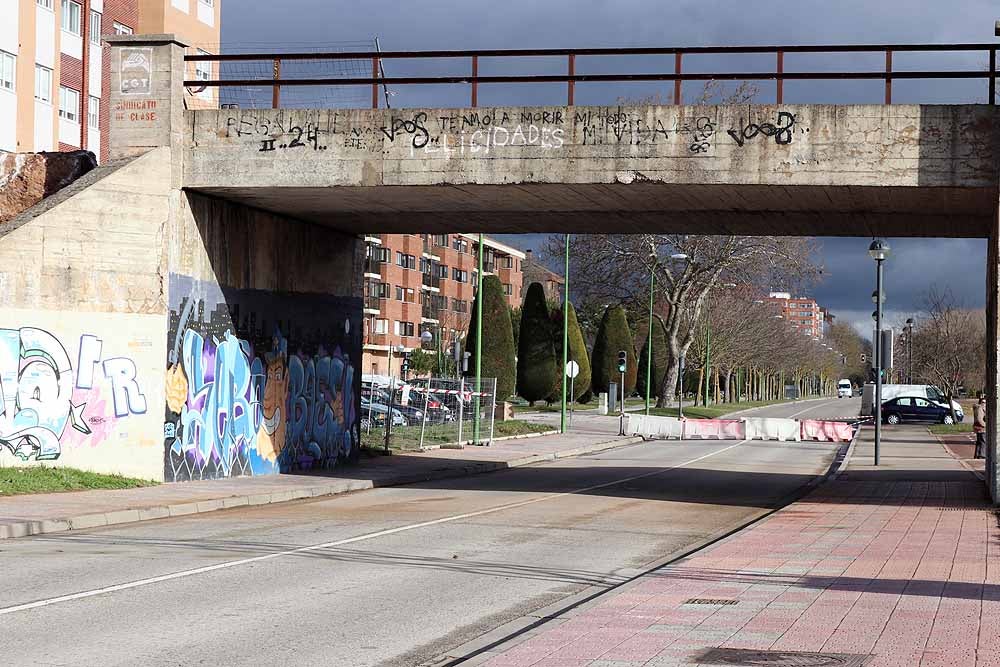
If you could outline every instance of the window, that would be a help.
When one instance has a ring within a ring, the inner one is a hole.
[[[444,279],[448,278],[449,273],[448,272],[448,265],[438,264],[437,267],[437,277]]]
[[[505,283],[503,285],[503,291],[505,295],[512,295],[512,288],[511,284]]]
[[[130,27],[125,25],[118,22],[114,22],[113,25],[114,34],[119,35],[129,35],[133,34],[133,29]]]
[[[402,337],[410,337],[414,336],[414,323],[411,322],[395,321],[395,335]]]
[[[433,238],[434,245],[442,247],[448,247],[448,234],[440,234],[438,235],[434,235]]]
[[[398,286],[394,289],[396,289],[396,300],[411,303],[415,302],[415,291],[411,288],[405,288]]]
[[[61,26],[63,30],[79,36],[82,35],[81,30],[81,5],[73,0],[61,0]]]
[[[500,260],[502,268],[513,269],[513,257],[508,255],[502,256]]]
[[[375,262],[384,263],[389,262],[391,258],[391,253],[389,249],[384,247],[370,247],[372,256]]]
[[[388,331],[388,319],[375,319],[375,334],[386,334]]]
[[[469,253],[469,245],[467,240],[458,235],[455,235],[452,245],[453,249],[460,252],[465,253]]]
[[[452,273],[452,279],[458,282],[463,283],[468,282],[468,272],[457,268],[453,268]]]
[[[79,92],[70,88],[64,86],[60,86],[59,93],[59,117],[70,122],[79,123],[80,119],[79,115],[80,101]]]
[[[913,404],[915,407],[924,408],[930,407],[931,405],[927,400],[920,398],[916,397],[912,399]]]
[[[413,255],[406,254],[397,251],[396,256],[396,264],[401,267],[407,269],[416,270],[416,257]]]
[[[100,45],[101,41],[101,27],[102,13],[92,10],[90,12],[89,39],[91,43],[95,45]]]
[[[15,82],[16,60],[14,55],[0,50],[0,89],[11,91],[15,91]]]
[[[53,9],[53,0],[36,0],[37,5],[46,9],[51,10]]]
[[[452,298],[451,305],[453,311],[461,313],[466,313],[468,309],[468,301]]]
[[[195,61],[195,78],[199,80],[210,80],[212,77],[211,61]],[[210,55],[208,52],[201,49],[197,49],[198,55]]]
[[[99,129],[99,116],[100,102],[99,98],[93,96],[89,96],[88,109],[88,127],[92,129]]]
[[[371,282],[367,282],[365,287],[367,295],[376,298],[388,298],[389,294],[390,285],[386,283]]]
[[[52,79],[52,70],[43,66],[36,64],[35,69],[35,99],[47,103],[51,103]]]

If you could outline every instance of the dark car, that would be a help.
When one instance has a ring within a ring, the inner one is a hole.
[[[898,424],[904,422],[926,422],[950,424],[954,422],[950,409],[922,397],[898,397],[882,403],[882,417],[884,422],[888,424]]]

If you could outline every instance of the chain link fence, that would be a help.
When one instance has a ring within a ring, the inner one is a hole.
[[[396,380],[396,389],[390,392],[389,387],[367,385],[363,388],[361,418],[364,445],[372,449],[392,449],[408,451],[419,451],[436,448],[459,448],[469,445],[490,445],[493,441],[496,417],[496,378],[483,378],[477,383],[475,378],[432,378],[415,379],[405,383]]]

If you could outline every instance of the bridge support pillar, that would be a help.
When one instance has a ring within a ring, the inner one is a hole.
[[[985,469],[986,479],[993,502],[1000,505],[1000,464],[998,464],[998,434],[1000,434],[1000,380],[1000,341],[998,341],[998,318],[1000,318],[1000,183],[994,198],[994,219],[988,237],[987,264],[986,312],[988,345],[987,374],[987,447]]]

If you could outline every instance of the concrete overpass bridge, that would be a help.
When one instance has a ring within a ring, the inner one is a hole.
[[[230,474],[228,466],[197,463],[217,444],[188,439],[183,417],[193,408],[184,404],[177,366],[193,361],[198,325],[218,336],[252,312],[254,322],[296,329],[298,316],[335,312],[339,330],[314,320],[306,328],[336,339],[343,366],[360,368],[361,279],[365,248],[356,235],[371,232],[529,232],[614,233],[652,231],[722,234],[988,237],[987,297],[990,344],[989,383],[997,387],[998,226],[1000,126],[996,105],[808,105],[783,103],[782,80],[833,77],[828,73],[783,73],[780,50],[775,73],[682,74],[678,53],[675,72],[647,77],[679,83],[689,79],[777,79],[776,104],[691,106],[682,105],[582,106],[573,103],[574,84],[603,78],[575,75],[572,53],[566,75],[548,78],[568,83],[568,105],[541,107],[479,107],[476,84],[509,81],[512,77],[478,77],[474,58],[470,108],[379,110],[379,84],[386,82],[375,59],[372,78],[336,80],[372,85],[373,109],[185,109],[186,87],[226,83],[185,80],[183,49],[171,36],[122,36],[113,39],[111,150],[114,158],[133,159],[123,169],[145,195],[124,198],[143,221],[134,231],[149,262],[133,272],[145,274],[146,312],[160,316],[160,386],[150,402],[164,408],[164,477],[171,479]],[[293,461],[250,454],[245,462],[253,472],[283,469],[310,458],[291,441],[277,449],[296,452]],[[891,47],[883,71],[839,77],[886,80],[886,102],[891,102],[891,79],[945,76],[939,72],[892,72]],[[996,47],[972,44],[989,52],[991,69],[946,74],[989,80],[990,102],[995,102]],[[5,307],[43,308],[45,297],[26,288],[6,297]],[[88,293],[89,307],[110,312],[129,311],[111,293]],[[994,419],[988,465],[990,484],[997,496],[997,423]],[[277,103],[280,89],[322,81],[274,79],[228,83],[272,85]],[[321,442],[314,459],[338,459],[345,444]],[[298,306],[278,306],[275,294],[311,295]],[[258,369],[282,357],[280,343],[273,354],[259,357]],[[270,332],[259,332],[253,348],[269,343]],[[333,300],[321,310],[311,301]],[[469,82],[467,74],[444,82]],[[350,439],[350,425],[338,437]],[[328,380],[346,382],[343,373]]]

